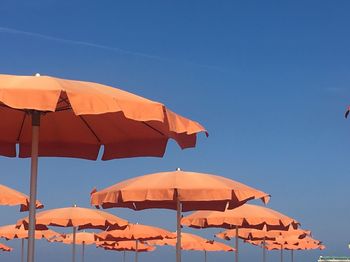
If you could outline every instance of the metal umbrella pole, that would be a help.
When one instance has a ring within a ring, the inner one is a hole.
[[[239,229],[237,225],[236,226],[235,230],[236,229],[235,245],[236,250],[235,255],[235,262],[238,262],[239,258],[239,242],[238,244],[239,240],[238,238],[239,230]]]
[[[126,251],[123,251],[123,262],[127,261],[126,260]]]
[[[292,248],[291,253],[291,262],[294,262],[294,251]]]
[[[85,260],[85,241],[83,241],[82,244],[82,262],[86,261]]]
[[[73,227],[73,237],[72,252],[72,262],[75,262],[76,252],[76,227]]]
[[[265,238],[264,236],[263,243],[263,262],[266,262],[266,243]]]
[[[207,251],[204,251],[204,262],[207,262]]]
[[[136,240],[136,244],[135,255],[135,262],[138,262],[138,240]]]
[[[31,167],[30,186],[29,209],[29,215],[28,238],[27,262],[34,262],[35,252],[34,253],[35,247],[35,221],[36,207],[37,185],[38,161],[38,150],[39,140],[40,118],[40,112],[35,110],[31,112],[32,124],[31,159]]]
[[[21,262],[24,262],[24,240],[22,237],[21,242]]]
[[[281,255],[280,260],[282,262],[283,262],[283,246],[281,243],[281,248],[280,257]]]
[[[181,262],[181,204],[178,196],[178,192],[176,190],[175,196],[176,194],[177,208],[177,234],[176,251],[176,262]]]

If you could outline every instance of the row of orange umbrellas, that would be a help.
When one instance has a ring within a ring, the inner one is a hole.
[[[19,147],[19,157],[31,157],[31,173],[29,211],[29,218],[23,221],[29,229],[28,254],[27,261],[34,262],[34,237],[35,227],[41,219],[35,215],[38,163],[38,156],[75,157],[96,160],[100,147],[105,147],[101,159],[106,160],[118,158],[146,156],[163,156],[168,140],[173,139],[183,148],[194,147],[196,143],[196,134],[206,130],[199,124],[176,114],[161,104],[118,89],[95,83],[61,79],[37,74],[36,76],[24,76],[0,75],[0,114],[2,121],[0,125],[0,155],[15,157],[17,143]],[[178,170],[174,172],[158,173],[127,180],[102,190],[93,192],[91,196],[91,204],[102,208],[123,207],[139,210],[154,208],[172,209],[177,211],[177,224],[176,261],[181,262],[181,213],[186,211],[205,210],[223,211],[236,208],[253,199],[262,199],[266,204],[270,196],[261,191],[224,177]],[[43,225],[64,226],[73,226],[73,236],[75,236],[75,227],[93,227],[102,228],[107,225],[85,220],[83,224],[75,223],[75,219],[58,217],[57,220],[44,219]],[[288,226],[286,221],[282,221],[281,227]],[[260,226],[261,221],[252,223]],[[244,219],[242,223],[252,222]],[[239,225],[232,224],[237,230]]]
[[[166,108],[164,104],[146,99],[119,89],[97,83],[69,80],[36,74],[32,76],[0,75],[0,137],[0,155],[11,157],[17,157],[16,146],[19,145],[19,157],[31,157],[29,215],[28,225],[29,229],[28,249],[27,262],[34,262],[34,247],[35,211],[37,190],[38,156],[72,157],[96,160],[101,145],[104,149],[102,159],[107,160],[119,158],[147,156],[163,157],[169,139],[175,140],[182,149],[195,146],[197,133],[206,131],[200,124],[183,117]]]

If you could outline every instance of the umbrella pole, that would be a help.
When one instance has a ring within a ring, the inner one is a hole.
[[[181,206],[180,199],[179,201],[177,190],[176,192],[177,210],[177,235],[176,252],[176,262],[181,262]]]
[[[264,236],[263,245],[263,262],[266,262],[266,243],[265,238]]]
[[[21,262],[24,262],[24,238],[22,238],[21,241]]]
[[[123,262],[127,261],[126,260],[126,251],[123,251]]]
[[[136,244],[135,257],[135,262],[138,262],[138,240],[136,240]]]
[[[294,253],[292,249],[291,252],[291,262],[294,262]]]
[[[85,243],[83,240],[82,245],[82,262],[84,262],[85,258],[84,259],[85,255]]]
[[[281,260],[279,261],[283,262],[283,246],[281,243],[281,250],[280,254],[281,258],[280,257]]]
[[[76,227],[73,227],[73,237],[72,252],[72,262],[75,262],[76,244]]]
[[[238,259],[239,251],[238,237],[239,231],[238,226],[236,226],[236,230],[235,245],[236,250],[235,255],[235,262],[238,262],[239,258]]]
[[[207,262],[207,251],[204,251],[205,257],[205,262]]]
[[[35,220],[36,206],[37,184],[38,158],[39,133],[40,123],[40,111],[34,111],[31,113],[32,119],[32,133],[31,156],[31,167],[30,186],[29,209],[29,215],[28,238],[27,262],[34,262],[35,238]]]

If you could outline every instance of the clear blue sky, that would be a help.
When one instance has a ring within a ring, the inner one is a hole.
[[[298,252],[295,258],[301,262],[315,261],[319,255],[350,255],[347,245],[350,237],[348,193],[350,184],[348,151],[350,147],[350,122],[343,118],[344,109],[350,102],[350,2],[345,0],[331,1],[129,1],[25,1],[3,0],[0,6],[0,73],[31,75],[37,73],[73,79],[93,81],[120,87],[128,91],[162,102],[175,111],[200,122],[210,131],[210,137],[199,136],[198,148],[182,151],[172,141],[163,159],[144,158],[93,162],[73,159],[44,158],[40,160],[38,197],[49,208],[77,205],[89,207],[89,192],[95,186],[100,189],[127,178],[154,172],[172,170],[180,167],[185,170],[211,173],[229,177],[268,192],[273,196],[269,206],[299,220],[303,227],[313,231],[315,237],[323,240],[327,247],[325,251]],[[29,160],[1,158],[1,183],[28,193],[29,175]],[[133,221],[175,229],[175,212],[166,210],[136,212],[112,209],[108,211]],[[70,246],[37,241],[37,261],[62,261],[70,259]],[[87,249],[87,262],[96,260],[115,261],[122,254],[102,251],[91,247]],[[142,261],[164,261],[175,254],[171,248],[159,248],[155,253],[141,255]],[[16,208],[1,207],[1,224],[13,223],[22,216]],[[261,250],[244,245],[241,256],[242,261],[255,261],[260,258]],[[2,255],[2,261],[17,261],[19,257],[19,240],[6,243],[16,248],[15,253]],[[232,254],[209,254],[210,260],[233,261]],[[202,253],[184,252],[186,261],[203,261]],[[278,253],[272,252],[269,261],[278,261]],[[210,237],[215,230],[203,231],[199,234]]]

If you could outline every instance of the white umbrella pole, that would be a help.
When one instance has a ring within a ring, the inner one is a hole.
[[[181,205],[180,201],[178,197],[178,193],[176,193],[177,209],[177,235],[176,252],[176,262],[181,262]]]
[[[138,262],[138,240],[136,240],[136,244],[135,257],[135,262]]]
[[[239,246],[238,242],[240,241],[238,241],[239,231],[238,226],[236,226],[236,230],[235,245],[236,250],[235,255],[235,262],[238,262],[239,258]]]
[[[84,259],[85,255],[85,243],[83,240],[82,245],[82,262],[84,262],[85,258]]]
[[[73,227],[73,236],[72,251],[72,262],[75,262],[76,252],[76,227]]]
[[[36,111],[31,112],[32,120],[32,134],[31,157],[31,166],[30,187],[29,210],[29,218],[28,239],[27,262],[34,262],[35,244],[35,220],[36,206],[37,184],[38,158],[39,133],[40,123],[40,112]]]
[[[22,237],[21,242],[21,262],[24,262],[24,240]]]

